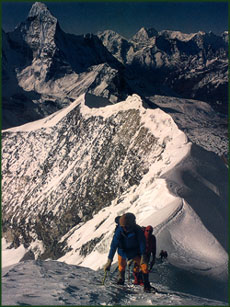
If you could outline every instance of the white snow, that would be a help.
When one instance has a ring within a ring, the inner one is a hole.
[[[5,238],[2,238],[2,267],[5,267],[18,263],[22,258],[26,252],[26,249],[21,245],[17,248],[9,248],[10,244],[6,242]]]
[[[39,120],[25,124],[21,126],[16,127],[3,130],[3,132],[7,131],[12,132],[27,131],[31,131],[40,129],[45,128],[49,128],[53,127],[64,117],[79,104],[83,101],[84,101],[84,94],[83,94],[75,101],[69,106],[54,113],[47,117],[40,120]]]
[[[103,305],[106,306],[117,306],[135,305],[140,306],[145,305],[156,306],[163,305],[167,306],[177,305],[188,306],[195,305],[200,306],[204,305],[217,306],[227,306],[226,302],[219,300],[214,300],[200,297],[196,295],[171,290],[165,286],[156,283],[152,283],[160,292],[155,294],[149,293],[143,293],[143,288],[140,286],[134,286],[131,284],[132,280],[123,287],[114,285],[115,278],[112,274],[107,277],[103,286],[102,282],[104,274],[102,271],[93,271],[88,268],[71,265],[56,261],[27,261],[27,262],[8,267],[2,270],[2,304],[5,306],[25,305],[40,306],[44,305],[53,306],[65,306],[69,305],[76,306],[82,305],[87,306]],[[176,276],[171,275],[172,281],[176,282]],[[167,273],[167,266],[163,266],[164,273]],[[150,278],[154,278],[155,273],[150,274]],[[180,281],[181,286],[184,281]]]
[[[228,143],[229,145],[228,137],[226,133],[227,119],[221,118],[212,108],[212,107],[205,102],[197,100],[187,99],[181,99],[174,97],[166,97],[156,95],[148,98],[151,101],[156,105],[163,110],[166,110],[167,114],[169,114],[180,128],[181,130],[185,132],[187,136],[192,142],[201,146],[207,150],[212,151],[216,153],[221,156],[224,153],[228,153]]]

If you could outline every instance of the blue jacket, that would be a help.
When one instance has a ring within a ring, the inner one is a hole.
[[[117,249],[118,249],[118,254],[124,258],[132,259],[133,258],[138,255],[142,255],[145,254],[146,247],[146,243],[144,233],[140,226],[136,225],[134,230],[133,231],[129,233],[125,233],[122,227],[121,226],[117,226],[111,243],[110,250],[108,257],[109,259],[113,260],[113,258]]]

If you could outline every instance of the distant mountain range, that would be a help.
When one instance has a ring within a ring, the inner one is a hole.
[[[177,96],[187,98],[191,98],[205,101],[211,104],[214,109],[220,112],[227,112],[227,93],[228,77],[227,73],[228,65],[228,33],[224,32],[220,37],[211,32],[209,33],[200,32],[192,34],[185,34],[178,31],[162,31],[158,32],[154,29],[149,29],[143,28],[130,40],[126,40],[113,31],[107,31],[103,32],[98,35],[110,52],[121,62],[136,72],[142,79],[138,78],[144,95],[151,93],[165,95]]]
[[[137,93],[143,98],[157,94],[196,99],[206,101],[218,112],[227,114],[228,62],[228,36],[227,31],[220,36],[209,33],[200,32],[192,34],[185,34],[173,31],[160,31],[142,28],[129,40],[110,30],[102,32],[97,35],[89,34],[77,36],[65,33],[61,28],[57,20],[43,3],[36,2],[32,7],[26,20],[19,25],[13,32],[6,33],[2,31],[2,79],[4,89],[2,98],[3,118],[2,125],[3,129],[11,127],[42,118],[68,105],[83,93],[87,92],[107,98],[113,103],[123,100],[132,93]]]

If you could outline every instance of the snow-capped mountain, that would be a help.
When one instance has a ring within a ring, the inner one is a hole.
[[[208,102],[216,111],[227,114],[228,106],[227,98],[228,86],[228,38],[227,31],[220,36],[215,35],[211,32],[208,33],[202,32],[187,34],[177,31],[170,31],[166,30],[158,32],[154,29],[141,28],[130,40],[121,39],[117,33],[107,31],[97,34],[103,43],[114,56],[120,61],[137,72],[142,76],[142,80],[139,91],[143,96],[150,95],[150,91],[155,94],[177,96],[201,100]],[[123,52],[126,48],[127,52]]]
[[[125,88],[125,84],[123,84],[123,92],[119,93],[120,83],[123,82],[122,76],[123,72],[121,63],[106,49],[97,36],[90,34],[77,36],[64,33],[61,29],[57,20],[50,12],[44,3],[36,2],[32,7],[25,22],[22,22],[13,32],[3,33],[3,87],[6,89],[3,94],[3,128],[19,125],[34,120],[42,118],[60,109],[69,104],[83,93],[88,91],[110,99],[110,101],[115,102],[124,98]],[[21,117],[22,109],[24,114]]]
[[[132,93],[137,93],[143,97],[156,94],[183,97],[207,101],[216,111],[227,114],[228,59],[227,55],[228,43],[228,35],[226,31],[221,36],[202,32],[187,34],[176,31],[158,31],[152,28],[148,29],[142,28],[129,40],[110,30],[98,34],[74,35],[67,34],[62,31],[57,19],[53,16],[44,3],[37,2],[33,4],[26,20],[16,27],[15,31],[7,33],[3,32],[2,46],[3,62],[3,118],[2,125],[4,129],[42,118],[68,105],[83,93],[88,92],[107,98],[114,103],[123,100]]]

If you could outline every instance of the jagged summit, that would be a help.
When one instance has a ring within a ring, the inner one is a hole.
[[[29,18],[43,15],[51,15],[50,11],[49,10],[45,4],[40,2],[35,2],[32,6],[30,11],[28,15]]]
[[[54,35],[56,28],[56,26],[58,23],[57,19],[53,16],[47,7],[44,3],[36,2],[32,5],[32,6],[29,12],[27,20],[27,26],[29,31],[35,31],[38,27],[39,31],[38,32],[42,34],[46,37],[48,33],[48,29],[54,28],[52,31]],[[46,26],[40,28],[38,25],[40,26],[43,24]],[[36,25],[34,25],[34,22],[36,22]]]
[[[118,93],[117,86],[109,84],[114,82],[119,85],[119,81],[118,70],[121,65],[104,46],[97,36],[91,34],[83,35],[66,34],[61,28],[56,18],[43,3],[37,2],[32,7],[27,17],[14,31],[7,33],[3,33],[3,53],[4,57],[3,64],[3,75],[4,82],[7,82],[7,89],[4,93],[4,104],[7,110],[4,115],[4,128],[21,124],[41,118],[50,114],[70,103],[89,88],[94,83],[92,91],[96,88],[96,93],[109,97],[113,94],[111,100],[116,102]],[[9,109],[10,100],[13,95],[14,105]],[[15,113],[20,112],[16,116],[12,116],[11,112]],[[28,111],[21,113],[21,107]],[[15,108],[16,103],[19,107]],[[12,117],[14,122],[12,126]]]
[[[112,40],[117,40],[119,42],[122,40],[127,40],[126,38],[117,32],[113,30],[107,29],[109,30],[99,31],[95,34],[100,38],[106,39],[107,41]]]
[[[50,61],[47,60],[53,57],[57,48],[56,47],[55,37],[57,33],[58,28],[60,29],[58,24],[58,20],[53,16],[47,7],[44,3],[37,2],[34,3],[29,12],[27,19],[23,22],[19,26],[17,30],[19,34],[16,34],[17,38],[18,44],[23,44],[23,41],[25,41],[27,45],[33,53],[33,58],[45,60],[46,65],[50,66]],[[13,32],[9,35],[11,35],[11,39],[15,40],[15,33]],[[40,78],[46,74],[39,72]]]
[[[153,28],[147,28],[143,27],[133,36],[132,40],[142,42],[149,40],[149,39],[158,35],[158,31]]]

